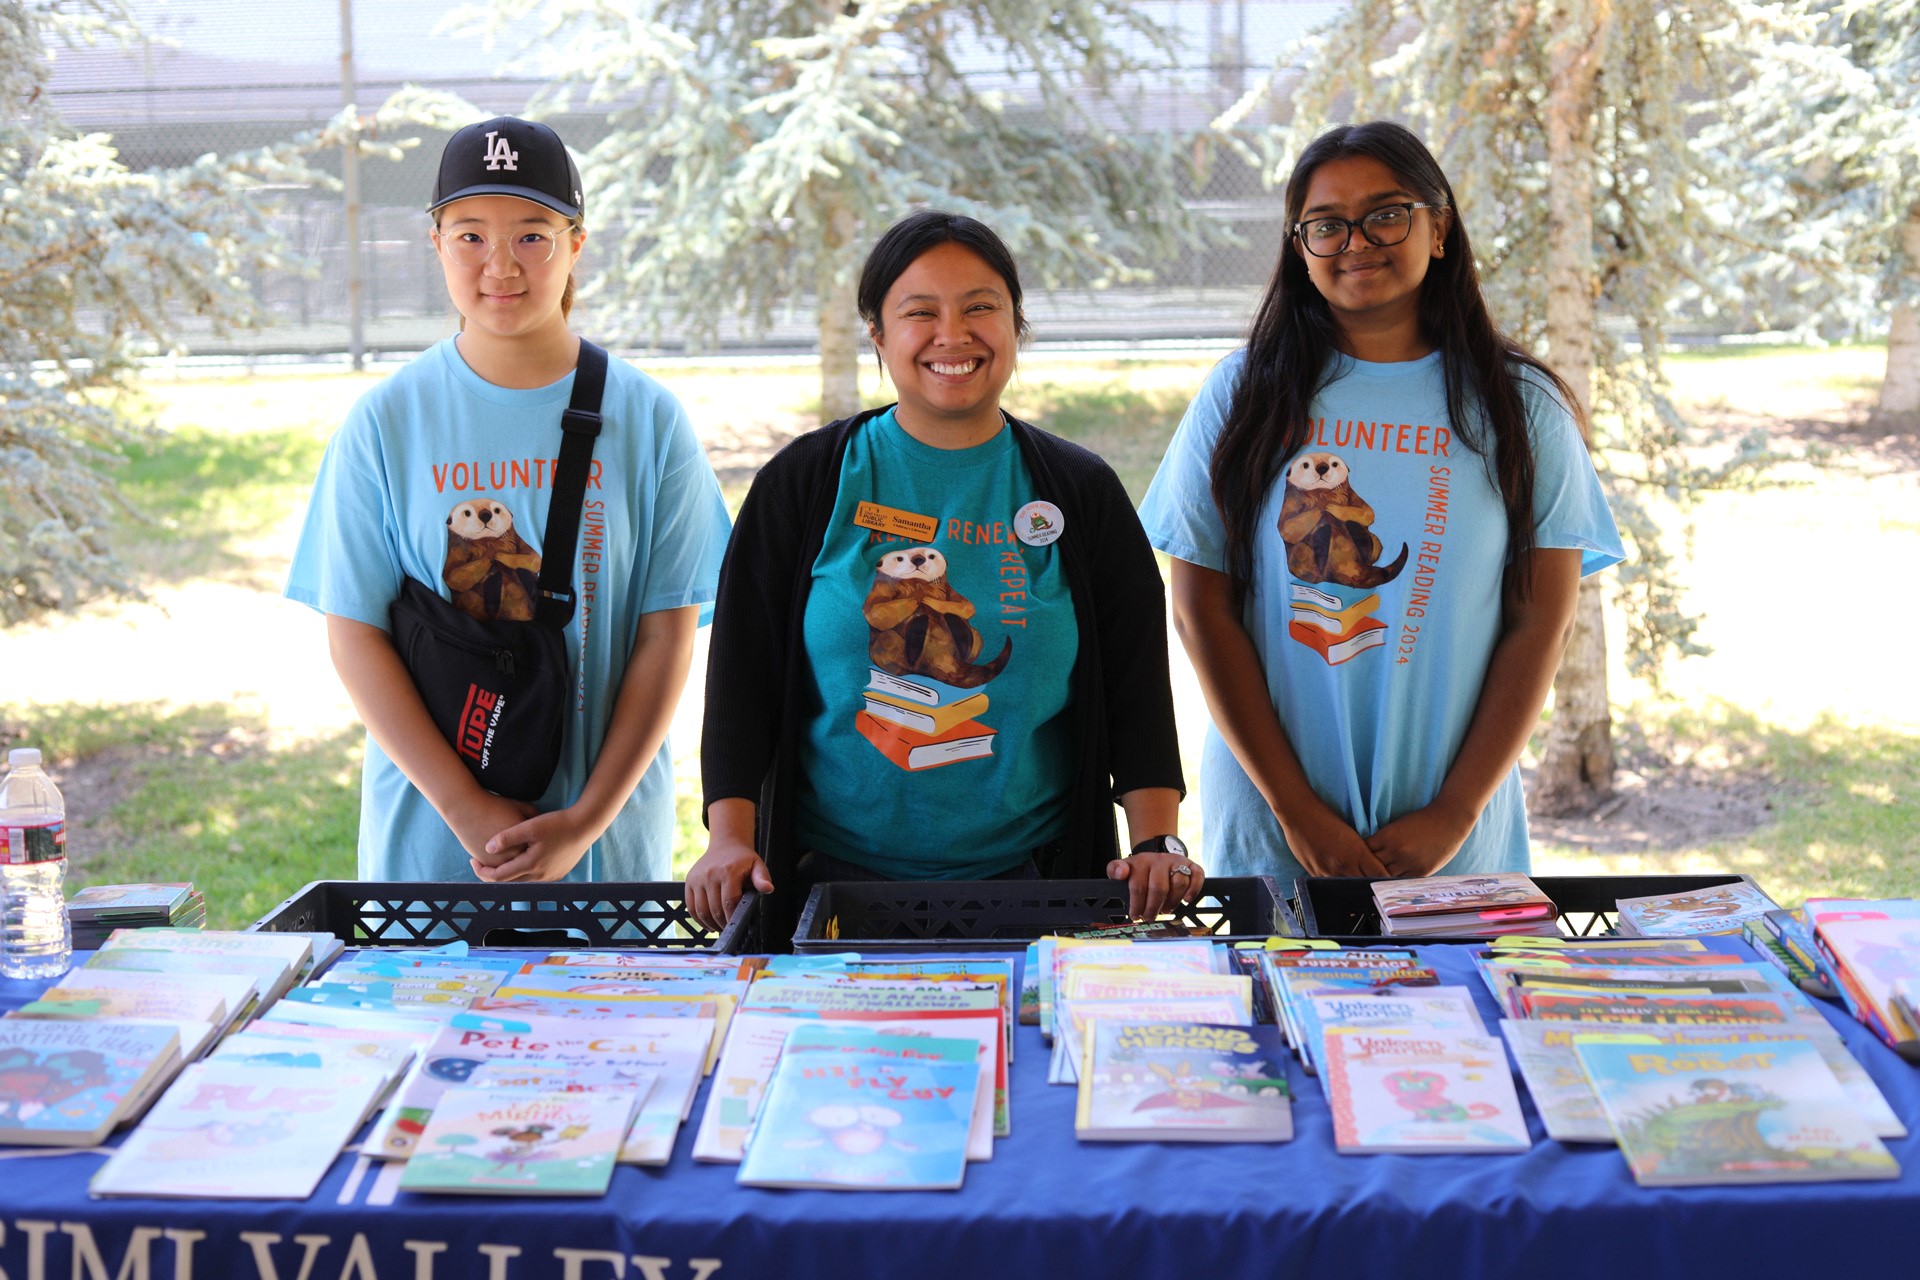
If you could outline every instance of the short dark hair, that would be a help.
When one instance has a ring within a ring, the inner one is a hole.
[[[882,331],[881,314],[887,293],[900,276],[924,253],[944,243],[957,243],[973,251],[1006,282],[1018,337],[1025,338],[1029,330],[1022,306],[1022,292],[1013,256],[999,235],[975,218],[942,210],[925,209],[901,218],[880,237],[865,260],[856,295],[858,312],[871,330]]]

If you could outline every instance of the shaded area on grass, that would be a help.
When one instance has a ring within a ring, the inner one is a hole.
[[[248,544],[279,527],[309,491],[325,448],[325,436],[310,428],[275,428],[235,434],[186,425],[130,448],[120,487],[139,514],[122,521],[113,532],[113,541],[143,587],[170,585],[201,577],[260,576],[263,588],[278,590],[286,548],[269,557],[253,553]]]
[[[1727,870],[1750,874],[1783,905],[1796,905],[1808,896],[1908,896],[1920,891],[1920,869],[1910,852],[1913,832],[1920,827],[1920,736],[1892,728],[1851,726],[1827,715],[1802,731],[1774,725],[1722,702],[1622,719],[1628,726],[1628,803],[1567,824],[1535,823],[1534,870],[1544,874],[1682,873]],[[1755,820],[1745,832],[1714,832],[1710,823],[1686,833],[1684,811],[1698,809],[1701,795],[1717,795]],[[1662,821],[1662,797],[1683,796],[1671,821]]]
[[[1009,389],[1006,398],[1007,412],[1100,454],[1118,474],[1136,506],[1141,502],[1190,399],[1190,391],[1167,388],[1141,391],[1114,381],[1094,385],[1039,382]]]
[[[176,709],[150,704],[96,706],[64,705],[0,706],[0,748],[30,744],[42,748],[68,810],[69,891],[92,884],[191,879],[207,896],[209,928],[243,928],[310,880],[355,878],[362,732],[356,727],[279,748],[270,745],[263,721],[222,705],[199,705]]]

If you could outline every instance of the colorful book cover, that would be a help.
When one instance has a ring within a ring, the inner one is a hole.
[[[117,972],[240,974],[252,978],[258,991],[270,992],[286,977],[285,963],[275,957],[240,954],[205,954],[123,947],[97,951],[75,972]]]
[[[1524,988],[1517,997],[1524,1018],[1585,1022],[1656,1022],[1685,1024],[1817,1022],[1826,1027],[1825,1018],[1800,995],[1786,995],[1779,992],[1757,992],[1734,996],[1682,996],[1621,994],[1577,994]]]
[[[408,1159],[414,1153],[436,1106],[449,1089],[466,1084],[482,1062],[542,1062],[569,1065],[594,1065],[658,1071],[691,1090],[698,1078],[688,1079],[687,1063],[697,1055],[703,1063],[710,1031],[703,1021],[646,1018],[530,1020],[497,1028],[471,1026],[472,1015],[462,1015],[438,1035],[413,1066],[364,1147],[368,1154],[387,1159]],[[687,1096],[677,1099],[684,1112]]]
[[[1527,1150],[1531,1146],[1502,1042],[1494,1037],[1455,1035],[1440,1032],[1334,1031],[1326,1034],[1322,1076],[1333,1118],[1337,1149],[1343,1153],[1503,1153]]]
[[[1596,1027],[1508,1019],[1501,1024],[1551,1138],[1613,1144],[1613,1132],[1572,1047],[1578,1038],[1624,1043],[1636,1042],[1703,1045],[1722,1047],[1786,1040],[1809,1040],[1832,1071],[1855,1110],[1875,1135],[1884,1138],[1906,1136],[1906,1127],[1837,1033],[1809,1026],[1744,1024],[1701,1027],[1664,1024],[1612,1024]]]
[[[748,1186],[899,1190],[957,1189],[963,1181],[978,1075],[970,1066],[896,1061],[872,1063],[814,1054],[784,1056],[774,1073],[742,1159],[738,1182]]]
[[[636,1105],[617,1162],[655,1167],[670,1161],[673,1145],[690,1099],[683,1097],[686,1081],[695,1078],[697,1063],[689,1057],[677,1062],[672,1080],[662,1071],[623,1066],[505,1061],[481,1063],[463,1087],[545,1092],[590,1092],[620,1089],[634,1094]]]
[[[150,927],[114,930],[98,949],[103,951],[123,948],[182,952],[190,954],[268,956],[283,964],[282,977],[262,992],[263,1005],[278,999],[316,960],[315,941],[309,934]]]
[[[984,1062],[992,1047],[975,1038],[878,1032],[843,1024],[821,1024],[799,1027],[790,1033],[781,1053],[785,1055],[812,1053],[850,1057],[878,1065],[883,1059],[974,1065],[978,1074],[973,1115],[968,1144],[969,1161],[990,1161],[993,1153],[994,1123],[993,1073]]]
[[[178,1063],[178,1034],[166,1025],[52,1020],[0,1019],[0,1143],[59,1146],[91,1146],[105,1138],[131,1103],[156,1076]]]
[[[1869,1006],[1896,1045],[1920,1039],[1920,1033],[1892,1003],[1893,983],[1920,977],[1920,920],[1871,910],[1848,913],[1831,913],[1819,919],[1819,931],[1841,966],[1841,980],[1853,982],[1857,996]]]
[[[1289,1043],[1297,1052],[1302,1050],[1304,1035],[1299,1023],[1298,1004],[1307,996],[1316,994],[1355,993],[1372,990],[1427,989],[1439,985],[1438,973],[1433,969],[1410,967],[1395,961],[1384,965],[1364,968],[1295,968],[1278,970],[1282,1026]]]
[[[48,993],[74,989],[98,989],[162,993],[169,998],[201,997],[217,1010],[215,1021],[228,1021],[252,1008],[259,992],[258,980],[246,974],[209,972],[193,973],[83,968],[71,970],[50,988]]]
[[[1552,907],[1551,900],[1524,873],[1493,873],[1374,881],[1370,889],[1382,918],[1397,920],[1410,917],[1473,913],[1490,909],[1542,905]]]
[[[1743,880],[1695,891],[1617,900],[1618,931],[1629,936],[1651,937],[1738,933],[1745,922],[1780,907],[1756,886]]]
[[[211,1060],[187,1067],[89,1183],[91,1195],[187,1198],[306,1199],[359,1125],[383,1083],[377,1071],[358,1076],[294,1067],[265,1067]]]
[[[67,902],[70,918],[82,921],[107,921],[119,916],[160,915],[170,919],[177,911],[183,911],[196,896],[192,883],[137,883],[89,886],[76,892]]]
[[[1316,994],[1303,997],[1297,1009],[1302,1036],[1303,1065],[1317,1075],[1322,1042],[1328,1029],[1428,1028],[1478,1035],[1487,1033],[1469,990],[1456,986],[1437,986],[1429,988],[1404,990],[1373,990]]]
[[[637,1101],[635,1089],[558,1092],[464,1086],[449,1090],[440,1100],[398,1183],[401,1190],[444,1194],[605,1195],[619,1150]]]
[[[1202,1023],[1233,1026],[1249,1026],[1254,1023],[1247,1006],[1236,998],[1225,996],[1178,998],[1142,996],[1101,999],[1066,998],[1060,1002],[1048,1080],[1049,1084],[1077,1084],[1084,1055],[1087,1027],[1097,1021]]]
[[[1136,1022],[1093,1020],[1082,1062],[1075,1125],[1076,1138],[1091,1141],[1285,1141],[1292,1137],[1291,1105],[1282,1047],[1273,1028],[1186,1022]]]
[[[1722,1046],[1612,1042],[1583,1037],[1574,1046],[1636,1179],[1642,1186],[1878,1179],[1898,1177],[1898,1165],[1855,1110],[1814,1045],[1805,1039]]]

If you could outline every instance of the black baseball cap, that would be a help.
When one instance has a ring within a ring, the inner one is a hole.
[[[579,170],[558,135],[544,124],[513,117],[498,117],[464,127],[450,138],[443,151],[428,213],[460,198],[489,195],[501,195],[530,200],[574,220],[582,217],[584,204]]]

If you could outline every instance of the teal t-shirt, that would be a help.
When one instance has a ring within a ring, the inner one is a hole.
[[[1078,652],[1078,628],[1055,540],[1063,518],[1057,508],[1034,501],[1033,482],[1009,427],[977,447],[946,451],[909,437],[890,409],[855,428],[844,455],[834,511],[813,570],[804,623],[816,710],[806,732],[796,819],[798,844],[896,879],[972,879],[1006,872],[1064,832],[1073,773],[1069,677]]]
[[[451,598],[467,591],[500,617],[516,602],[524,613],[541,552],[563,413],[571,397],[573,374],[543,388],[511,389],[489,383],[469,368],[451,338],[426,351],[362,397],[328,445],[290,572],[286,596],[323,612],[387,629],[389,607],[407,575]],[[577,801],[600,752],[643,614],[695,605],[709,615],[730,525],[717,481],[681,405],[663,386],[622,360],[609,364],[572,573],[579,606],[563,634],[575,675],[572,714],[565,721],[559,767],[537,808],[544,813]],[[358,874],[363,880],[472,880],[469,859],[450,828],[393,761],[369,737],[363,771]],[[675,825],[671,754],[664,742],[610,826],[565,879],[653,882],[669,878]]]
[[[1340,357],[1312,405],[1313,435],[1271,488],[1255,529],[1252,577],[1241,620],[1262,662],[1273,707],[1315,792],[1363,836],[1433,801],[1465,738],[1500,631],[1502,578],[1510,554],[1506,510],[1486,458],[1461,443],[1448,413],[1440,355],[1386,365]],[[1141,507],[1142,521],[1155,547],[1187,563],[1226,572],[1225,531],[1210,492],[1209,465],[1246,360],[1244,350],[1227,357],[1210,374],[1186,413]],[[1621,543],[1575,419],[1535,374],[1520,373],[1534,455],[1534,542],[1540,548],[1579,549],[1583,576],[1621,561]],[[1302,873],[1265,801],[1217,732],[1210,730],[1203,753],[1201,785],[1207,868],[1216,875],[1270,874],[1286,884]],[[1529,840],[1518,766],[1510,771],[1445,873],[1528,870]]]

